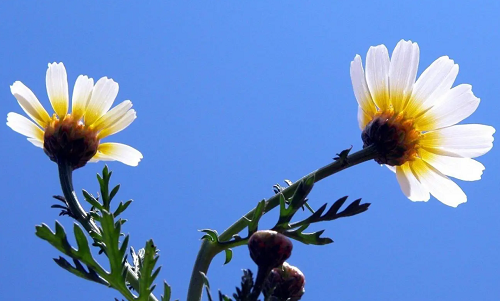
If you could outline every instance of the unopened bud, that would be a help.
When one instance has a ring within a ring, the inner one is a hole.
[[[291,256],[293,246],[291,241],[285,236],[275,231],[270,230],[256,231],[250,238],[248,242],[248,246],[250,251],[250,255],[254,262],[260,267],[272,269],[281,265]]]
[[[263,293],[266,298],[270,295],[279,300],[283,300],[296,301],[300,300],[305,291],[304,287],[305,285],[305,278],[302,272],[296,267],[292,266],[285,262],[281,267],[274,268],[269,275],[264,285]]]

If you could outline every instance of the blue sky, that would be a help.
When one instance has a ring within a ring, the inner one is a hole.
[[[198,228],[223,230],[262,199],[272,196],[272,185],[285,179],[295,180],[327,163],[340,151],[352,145],[357,151],[362,145],[356,119],[357,106],[350,82],[349,63],[357,53],[364,58],[370,45],[386,44],[390,52],[401,38],[418,42],[421,55],[419,73],[439,56],[448,55],[461,66],[456,84],[470,83],[482,104],[466,122],[488,124],[500,129],[498,98],[500,4],[493,1],[393,1],[282,1],[264,2],[152,1],[142,4],[126,2],[4,2],[0,3],[0,71],[1,112],[23,112],[8,89],[15,80],[22,80],[48,108],[45,86],[46,63],[63,61],[67,69],[70,89],[80,73],[97,79],[106,75],[121,84],[117,103],[130,98],[139,118],[126,130],[107,140],[130,144],[140,150],[145,157],[136,169],[116,162],[108,164],[114,172],[113,183],[122,183],[119,199],[134,199],[125,229],[131,236],[131,243],[137,250],[151,237],[161,250],[162,277],[173,286],[173,296],[184,300],[193,262],[200,245]],[[487,167],[480,182],[458,182],[468,196],[468,202],[455,209],[444,205],[433,198],[427,203],[412,203],[402,194],[393,173],[371,161],[319,182],[309,197],[314,208],[345,195],[372,203],[369,211],[358,216],[320,225],[336,243],[321,247],[295,244],[290,263],[299,267],[307,277],[305,300],[499,300],[500,256],[498,184],[500,162],[497,148],[478,159]],[[79,279],[56,266],[51,259],[60,255],[57,251],[34,235],[34,226],[43,222],[53,227],[56,218],[69,230],[73,222],[50,207],[53,194],[60,194],[56,165],[18,134],[5,126],[0,127],[3,146],[0,150],[3,200],[0,204],[0,232],[3,275],[1,285],[4,300],[112,300],[120,295],[110,289]],[[232,263],[222,267],[223,256],[215,258],[209,273],[212,287],[232,295],[244,268],[256,269],[245,247],[237,248]],[[76,189],[98,190],[95,174],[104,166],[99,162],[74,172]],[[270,225],[278,216],[274,211],[263,222]]]

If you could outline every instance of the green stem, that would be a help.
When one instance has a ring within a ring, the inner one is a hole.
[[[70,211],[74,218],[89,232],[101,233],[98,228],[83,208],[79,202],[73,187],[72,178],[72,167],[67,164],[63,163],[59,163],[58,166],[60,182],[62,190]]]
[[[192,273],[187,297],[187,301],[200,301],[202,296],[203,282],[203,278],[199,272],[207,273],[212,259],[220,252],[228,247],[222,247],[216,243],[210,242],[205,239],[202,243],[195,262]],[[377,154],[376,150],[374,146],[370,146],[348,156],[346,160],[337,160],[305,176],[301,180],[314,175],[316,182],[343,170],[361,163],[375,158]],[[254,208],[219,235],[219,241],[225,241],[230,240],[233,235],[237,234],[247,227],[247,220],[253,218],[255,208]],[[276,194],[266,201],[264,213],[268,212],[279,205],[279,194]],[[290,198],[300,182],[300,180],[281,191],[285,198]]]
[[[67,164],[63,163],[59,163],[58,166],[60,182],[63,193],[71,213],[78,222],[89,232],[100,233],[99,228],[97,226],[81,205],[74,190],[72,180],[72,175],[73,169]],[[126,264],[127,269],[126,280],[137,292],[139,289],[139,280],[137,275],[132,270],[129,264]],[[118,285],[111,285],[121,292],[123,296],[130,300],[134,300],[134,297],[126,287],[122,287]],[[149,297],[149,301],[159,301],[152,293]]]

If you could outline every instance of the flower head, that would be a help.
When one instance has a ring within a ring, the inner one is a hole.
[[[480,101],[473,93],[470,85],[464,84],[452,87],[458,73],[458,65],[446,56],[437,59],[416,79],[419,60],[419,46],[411,41],[400,40],[389,59],[388,49],[383,45],[370,47],[366,60],[366,70],[364,70],[360,56],[356,55],[351,63],[350,74],[355,95],[358,102],[358,120],[362,133],[364,147],[372,145],[376,147],[378,153],[377,162],[385,164],[396,173],[397,179],[404,194],[413,201],[427,201],[431,194],[444,204],[455,207],[468,199],[459,186],[447,177],[449,176],[466,181],[479,180],[484,169],[483,165],[472,158],[483,155],[492,148],[494,128],[486,125],[474,124],[455,125],[474,113]]]
[[[66,70],[62,63],[53,63],[48,65],[46,76],[46,84],[48,96],[55,113],[51,116],[46,111],[32,91],[21,82],[17,80],[11,87],[11,91],[24,111],[33,121],[19,114],[11,112],[7,117],[7,125],[15,131],[28,137],[28,141],[43,149],[53,162],[68,164],[74,169],[84,166],[87,162],[108,161],[118,161],[135,167],[142,158],[142,153],[127,145],[118,143],[100,143],[100,140],[118,132],[130,125],[136,117],[136,111],[131,109],[132,103],[128,100],[110,109],[118,93],[118,84],[111,79],[104,77],[98,80],[95,86],[93,79],[83,75],[78,76],[73,90],[72,105],[72,112],[68,115],[69,99],[68,86]]]

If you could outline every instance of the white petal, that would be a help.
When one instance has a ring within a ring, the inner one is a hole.
[[[387,48],[383,45],[379,45],[374,47],[370,47],[367,54],[366,71],[366,78],[367,84],[374,102],[382,111],[388,109],[390,104],[389,93],[389,72],[390,62]]]
[[[84,75],[80,75],[77,79],[73,90],[72,103],[72,116],[77,120],[83,117],[84,114],[89,102],[91,97],[94,84],[94,80]]]
[[[394,173],[396,173],[396,167],[395,166],[385,165],[383,166],[385,166],[391,171]]]
[[[417,73],[419,61],[419,48],[417,43],[413,43],[410,41],[401,40],[396,46],[392,54],[389,71],[390,94],[391,102],[396,112],[400,112],[404,107],[412,92],[413,85],[414,85]]]
[[[357,116],[358,120],[358,124],[361,130],[364,130],[367,124],[371,121],[372,117],[366,114],[363,109],[359,106],[358,107],[358,114]]]
[[[30,89],[21,82],[16,80],[10,88],[12,93],[22,108],[27,114],[29,116],[43,128],[47,126],[50,121],[50,116]]]
[[[445,93],[450,89],[454,82],[458,74],[459,66],[446,56],[443,56],[434,61],[421,75],[413,87],[413,92],[407,107],[406,109],[411,116],[416,116],[430,107]]]
[[[415,201],[428,201],[430,197],[429,191],[421,184],[415,176],[410,167],[409,163],[396,167],[396,173],[397,179],[403,192],[410,200]]]
[[[137,150],[127,145],[118,143],[104,143],[99,145],[98,150],[103,155],[107,157],[121,162],[127,165],[133,166],[137,166],[139,162],[143,157],[141,153]]]
[[[108,77],[104,77],[99,79],[94,87],[91,97],[86,110],[85,117],[85,123],[88,127],[91,125],[108,111],[111,107],[118,93],[119,88],[118,84],[111,79],[106,78]]]
[[[44,149],[43,148],[43,141],[40,140],[36,138],[27,138],[27,140],[37,147]]]
[[[481,179],[481,176],[485,167],[479,162],[473,159],[467,158],[452,157],[435,154],[426,150],[421,148],[419,151],[419,156],[426,162],[445,175],[453,177],[461,180],[468,181],[473,181]]]
[[[54,110],[59,117],[62,118],[68,113],[69,100],[68,93],[68,88],[67,75],[66,70],[63,63],[53,63],[48,65],[48,69],[46,75],[46,85],[48,96]]]
[[[27,118],[17,113],[12,112],[7,114],[7,125],[16,132],[17,132],[29,138],[35,138],[39,140],[43,141],[44,136],[44,132],[37,125]]]
[[[350,72],[351,80],[355,96],[360,107],[365,113],[369,115],[373,115],[376,111],[375,105],[371,97],[366,81],[361,59],[360,55],[356,55],[350,66]]]
[[[104,138],[113,134],[115,134],[121,131],[130,125],[136,118],[136,113],[134,109],[127,111],[125,115],[119,120],[113,124],[99,132],[98,137],[100,139]]]
[[[130,100],[126,100],[113,108],[95,122],[92,126],[95,130],[99,131],[100,130],[108,127],[112,125],[118,121],[125,116],[125,114],[129,111],[132,106],[132,102]]]
[[[492,148],[493,136],[495,129],[491,126],[476,124],[467,124],[463,125],[457,125],[425,133],[420,139],[420,145],[426,149],[438,154],[450,156],[473,158],[480,156],[486,153]]]
[[[114,161],[116,160],[112,158],[105,155],[98,151],[88,162],[95,163],[101,161]]]
[[[437,199],[448,206],[457,207],[458,205],[467,201],[467,197],[460,187],[450,179],[421,160],[416,160],[411,162],[411,167],[418,179],[431,194]]]
[[[419,118],[416,123],[420,131],[427,131],[450,126],[460,122],[471,115],[477,108],[480,102],[479,98],[475,97],[471,89],[473,88],[469,85],[464,84],[457,86],[450,90],[431,108]]]

